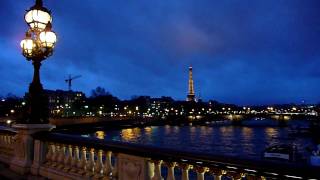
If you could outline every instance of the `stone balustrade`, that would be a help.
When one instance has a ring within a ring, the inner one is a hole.
[[[10,163],[10,162],[14,155],[14,151],[15,139],[14,137],[16,133],[12,131],[6,130],[0,130],[0,161],[6,163]]]
[[[101,150],[102,149],[89,148],[82,146],[62,144],[50,142],[47,142],[47,152],[45,156],[45,161],[41,166],[39,170],[40,175],[51,179],[59,179],[59,176],[63,177],[67,177],[71,179],[89,179],[93,178],[98,179],[102,178],[107,179],[111,179],[112,176],[115,176],[116,172],[114,165],[111,160],[112,159],[111,155],[113,154],[109,151]]]
[[[53,133],[43,133],[35,136],[35,154],[43,154],[43,157],[34,162],[32,174],[42,176],[51,179],[110,179],[129,180],[133,179],[138,180],[173,180],[178,179],[187,180],[195,179],[199,180],[210,179],[236,179],[260,180],[269,179],[291,179],[320,178],[320,174],[317,173],[319,169],[309,169],[305,167],[290,166],[289,164],[265,163],[251,161],[239,160],[236,158],[216,157],[205,155],[200,155],[172,150],[115,142],[110,142],[93,138],[82,137],[78,136]],[[40,153],[41,150],[46,153]]]
[[[120,153],[114,153],[111,151],[97,148],[89,147],[78,145],[64,144],[52,142],[44,142],[44,144],[47,148],[45,156],[40,166],[38,166],[39,170],[32,174],[43,176],[52,179],[66,178],[71,179],[127,179],[135,177],[142,177],[142,179],[150,179],[152,178],[146,178],[148,174],[142,174],[147,166],[148,160],[145,158],[138,157]],[[118,162],[121,158],[121,164],[122,172],[126,171],[128,174],[118,174],[119,170]]]
[[[55,133],[47,131],[38,131],[34,133],[27,133],[23,125],[21,133],[17,133],[9,131],[0,130],[0,162],[8,164],[12,170],[22,174],[30,173],[34,175],[50,179],[73,179],[138,180],[190,180],[195,179],[199,180],[212,179],[216,180],[229,179],[235,179],[260,180],[269,179],[320,179],[320,169],[316,167],[307,166],[303,164],[299,165],[288,163],[241,159],[236,157],[230,157],[216,156],[209,154],[197,154],[189,152],[119,142],[103,140],[91,137],[84,137],[77,135],[71,135]],[[39,129],[38,125],[33,125],[33,131],[35,128]]]

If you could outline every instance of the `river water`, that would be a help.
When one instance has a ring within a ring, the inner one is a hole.
[[[249,120],[247,124],[243,126],[221,125],[217,125],[195,126],[191,125],[183,126],[151,126],[139,128],[128,128],[117,130],[99,131],[94,134],[89,135],[109,140],[133,143],[167,148],[171,148],[184,151],[190,151],[199,153],[204,152],[204,153],[221,154],[229,156],[234,156],[251,159],[260,159],[264,150],[269,146],[276,143],[286,144],[293,143],[297,145],[298,151],[304,157],[299,161],[305,161],[309,155],[309,152],[305,149],[308,147],[315,147],[311,137],[303,136],[292,137],[289,132],[289,127],[279,127],[271,120],[262,120],[261,122],[266,124],[257,123],[253,120]],[[291,120],[288,126],[297,125],[305,125],[306,121]]]

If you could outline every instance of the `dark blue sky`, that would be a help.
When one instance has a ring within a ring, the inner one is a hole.
[[[123,99],[129,98],[133,95],[171,96],[177,99],[185,99],[187,90],[188,66],[194,66],[195,91],[205,100],[214,99],[224,102],[243,104],[260,104],[298,102],[314,103],[320,101],[320,0],[226,0],[141,0],[137,1],[127,0],[68,0],[64,1],[44,0],[44,5],[53,11],[53,28],[57,32],[59,40],[54,55],[47,60],[42,67],[42,84],[49,89],[68,89],[64,80],[69,74],[80,75],[83,77],[74,81],[73,89],[83,91],[89,94],[91,89],[101,86],[115,95]],[[28,85],[32,78],[32,65],[21,56],[19,44],[27,27],[23,19],[24,11],[34,4],[33,0],[16,1],[1,0],[0,9],[1,24],[0,33],[0,76],[2,80],[0,95],[6,95],[9,91],[21,96],[27,91]]]

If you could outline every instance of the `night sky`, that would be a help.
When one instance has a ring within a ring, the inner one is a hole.
[[[121,0],[44,0],[44,5],[53,12],[53,29],[58,35],[58,41],[54,55],[44,62],[41,73],[43,86],[48,89],[68,89],[64,80],[70,74],[83,76],[74,81],[73,89],[83,91],[89,95],[91,90],[98,86],[102,86],[108,91],[122,99],[129,99],[132,95],[169,96],[181,100],[185,99],[187,91],[188,66],[192,65],[194,69],[195,90],[204,100],[213,99],[223,102],[241,104],[301,103],[304,99],[305,103],[316,103],[320,101],[320,0],[225,0]],[[0,33],[0,74],[1,78],[0,95],[5,95],[10,92],[20,96],[24,95],[32,78],[32,65],[21,55],[20,42],[27,28],[23,18],[26,9],[34,4],[34,0],[1,0],[0,9],[1,24]]]

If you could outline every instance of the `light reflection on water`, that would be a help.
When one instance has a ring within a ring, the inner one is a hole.
[[[248,158],[260,159],[263,151],[266,147],[272,144],[281,142],[288,143],[288,141],[282,140],[289,137],[288,134],[288,128],[272,127],[250,127],[228,126],[170,126],[166,125],[157,127],[155,126],[140,128],[131,128],[119,130],[112,130],[104,133],[98,132],[96,134],[99,138],[104,137],[105,139],[126,142],[169,148],[174,148],[174,149],[208,153],[217,154],[221,154],[233,156],[240,156]],[[294,143],[298,145],[300,151],[305,153],[305,147],[312,144],[311,138],[299,138],[294,140]]]
[[[103,131],[97,131],[95,134],[95,136],[99,139],[105,139],[105,132]]]
[[[268,138],[277,137],[278,135],[278,129],[267,127],[269,128],[265,128],[265,134]]]
[[[138,142],[139,138],[140,140],[141,134],[141,129],[139,128],[130,128],[128,129],[122,129],[120,133],[120,137],[121,137],[123,141],[130,142]],[[146,136],[144,137],[147,137],[147,134],[145,134]]]

